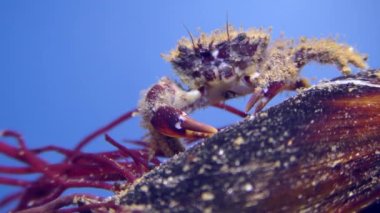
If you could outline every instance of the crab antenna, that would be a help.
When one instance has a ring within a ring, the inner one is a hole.
[[[227,38],[230,43],[229,27],[228,16],[228,12],[226,12],[226,28]]]
[[[190,31],[184,23],[183,26],[187,32],[191,40],[193,47],[194,51],[196,49],[193,37]]]

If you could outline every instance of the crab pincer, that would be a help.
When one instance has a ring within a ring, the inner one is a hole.
[[[298,79],[293,82],[274,82],[270,83],[268,87],[264,89],[258,88],[254,91],[246,105],[246,112],[250,111],[255,105],[254,112],[255,114],[259,112],[277,95],[281,92],[286,90],[291,91],[293,91],[297,89],[310,87],[308,80],[304,78],[299,78],[301,79]]]
[[[185,112],[182,111],[170,106],[160,106],[156,111],[151,119],[151,123],[154,128],[160,133],[167,136],[178,138],[205,138],[210,137],[219,131],[215,128],[197,121],[188,116]]]

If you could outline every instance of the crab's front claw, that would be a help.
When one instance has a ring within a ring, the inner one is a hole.
[[[152,126],[160,133],[164,135],[177,138],[181,137],[188,138],[203,138],[210,137],[219,131],[213,127],[199,122],[191,118],[184,112],[173,107],[167,106],[160,106],[155,112],[151,120]]]

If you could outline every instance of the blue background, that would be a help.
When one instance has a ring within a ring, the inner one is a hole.
[[[369,63],[371,67],[380,67],[380,23],[378,17],[380,1],[321,0],[317,1],[201,1],[77,1],[8,1],[2,0],[0,7],[0,129],[10,128],[21,132],[25,137],[30,147],[40,147],[51,143],[70,148],[88,133],[136,106],[141,91],[154,83],[162,76],[175,77],[170,65],[160,57],[160,53],[166,53],[176,46],[176,41],[187,34],[183,26],[184,24],[196,35],[199,29],[208,32],[225,26],[227,13],[231,24],[238,27],[273,27],[273,38],[278,37],[282,31],[289,38],[297,38],[301,36],[316,37],[332,37],[339,36],[339,40],[350,44],[360,51],[369,55]],[[196,113],[194,117],[204,122],[217,126],[222,126],[241,119],[217,109],[206,109]],[[139,119],[135,118],[112,131],[111,135],[118,139],[139,139],[145,132],[139,126]],[[328,66],[322,66],[313,64],[306,67],[302,74],[315,79],[329,78],[340,75],[337,70]],[[101,138],[85,150],[96,151],[113,149]],[[16,188],[1,185],[0,198]],[[246,97],[232,102],[236,106],[243,109],[248,98]],[[0,154],[0,162],[7,164],[15,164]],[[284,94],[270,104],[276,104],[291,94]],[[46,155],[45,158],[56,161],[55,155]]]

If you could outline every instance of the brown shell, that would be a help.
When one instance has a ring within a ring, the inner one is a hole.
[[[334,212],[378,209],[380,196],[380,88],[379,71],[371,71],[357,75],[339,78],[329,82],[320,84],[250,119],[230,127],[181,154],[180,154],[146,175],[131,188],[121,199],[121,203],[129,207],[137,205],[149,211],[206,211],[225,212],[234,211],[253,212],[303,211],[310,212]]]

